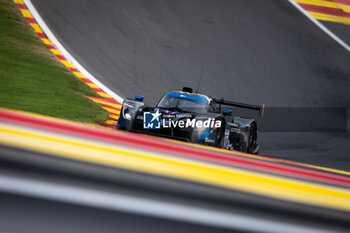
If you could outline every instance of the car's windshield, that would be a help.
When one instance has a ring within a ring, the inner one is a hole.
[[[160,101],[157,106],[158,107],[168,109],[172,109],[174,110],[187,112],[202,113],[206,112],[208,109],[208,104],[202,97],[198,97],[198,98],[194,96],[182,95],[175,93],[173,94],[175,95],[169,94],[165,95]]]

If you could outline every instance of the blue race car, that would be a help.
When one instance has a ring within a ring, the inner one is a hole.
[[[154,135],[216,147],[256,154],[259,152],[260,147],[257,143],[257,138],[258,130],[256,120],[237,116],[232,117],[232,110],[225,109],[221,110],[221,105],[250,109],[259,111],[259,115],[263,116],[264,105],[259,106],[247,104],[238,103],[221,99],[215,99],[199,93],[193,93],[192,88],[185,87],[180,91],[172,91],[167,93],[163,96],[155,107],[146,106],[143,101],[143,96],[138,95],[133,99],[126,99],[123,103],[117,127],[117,129]]]

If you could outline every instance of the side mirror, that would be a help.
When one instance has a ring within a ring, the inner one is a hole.
[[[224,108],[222,112],[224,116],[232,116],[232,110],[225,109]]]
[[[144,98],[145,97],[141,95],[137,95],[136,94],[135,99],[142,102]]]

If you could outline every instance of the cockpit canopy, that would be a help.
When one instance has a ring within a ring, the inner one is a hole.
[[[209,105],[209,98],[203,95],[197,94],[189,94],[182,92],[170,92],[166,94],[162,98],[157,105],[158,108],[169,109],[167,110],[186,112],[200,113],[204,113],[208,111]]]

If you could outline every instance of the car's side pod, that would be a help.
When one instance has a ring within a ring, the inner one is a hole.
[[[257,143],[257,124],[255,120],[251,118],[246,118],[237,116],[233,118],[233,123],[237,125],[240,130],[239,129],[241,140],[241,145],[244,152],[255,154],[259,153],[260,146]]]

